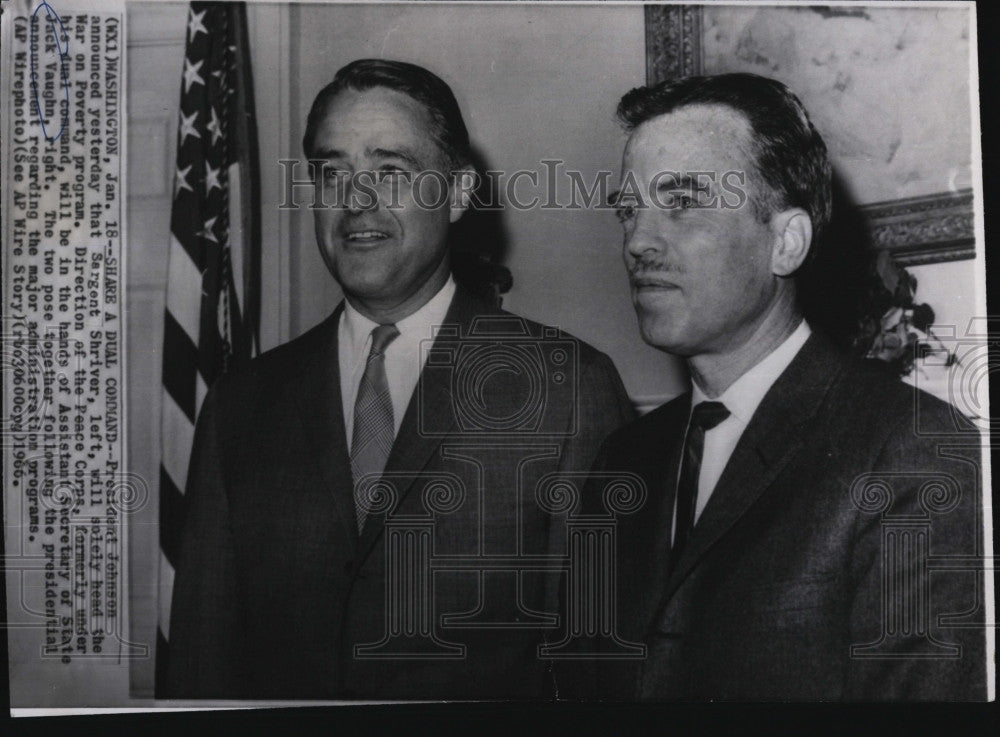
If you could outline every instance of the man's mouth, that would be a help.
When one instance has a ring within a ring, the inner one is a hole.
[[[646,276],[636,276],[631,278],[631,283],[633,288],[639,290],[670,289],[679,289],[677,284],[662,278]]]
[[[371,229],[369,230],[361,230],[348,232],[344,239],[349,242],[356,243],[372,243],[381,241],[390,238],[389,234],[383,231]]]

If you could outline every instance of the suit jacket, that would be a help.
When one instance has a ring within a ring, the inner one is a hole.
[[[247,369],[224,378],[208,393],[199,417],[186,494],[186,518],[174,590],[165,694],[174,697],[249,698],[360,698],[383,699],[544,697],[553,690],[550,670],[535,650],[556,622],[552,574],[541,571],[514,571],[518,557],[548,555],[564,543],[563,520],[549,515],[535,502],[535,485],[545,473],[588,470],[604,437],[633,417],[622,383],[610,359],[578,339],[487,306],[459,287],[404,417],[382,477],[393,487],[370,514],[359,535],[338,375],[337,326],[341,308],[308,333],[253,360]],[[399,602],[398,578],[387,578],[391,566],[419,566],[400,552],[400,545],[453,566],[435,568],[411,610]],[[515,557],[506,570],[481,571],[482,557]]]
[[[984,699],[986,671],[982,581],[974,556],[983,556],[978,434],[947,405],[875,369],[841,355],[821,334],[814,334],[768,392],[744,432],[670,575],[670,530],[681,445],[690,407],[690,393],[679,397],[611,435],[595,464],[598,471],[634,471],[644,480],[650,497],[642,510],[618,520],[618,631],[621,638],[647,646],[645,660],[601,663],[586,674],[592,681],[583,686],[568,677],[569,687],[597,696],[650,700]],[[950,560],[953,571],[933,566]],[[597,505],[595,487],[587,503]]]

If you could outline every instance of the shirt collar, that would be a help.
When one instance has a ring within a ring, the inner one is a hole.
[[[439,291],[427,302],[415,312],[395,324],[401,335],[390,344],[387,353],[398,343],[416,341],[432,337],[432,328],[443,323],[456,290],[456,284],[450,273],[447,281]],[[363,351],[372,331],[378,324],[363,315],[352,306],[349,301],[345,300],[344,315],[345,336],[351,353],[358,353]]]
[[[433,338],[432,329],[443,324],[456,290],[456,284],[450,273],[447,281],[437,294],[415,312],[396,323],[396,327],[400,331],[401,337],[409,341]]]
[[[803,319],[789,337],[772,352],[737,379],[716,400],[710,400],[693,381],[692,408],[702,401],[717,401],[723,403],[733,416],[746,426],[767,392],[792,361],[811,335],[811,330],[807,322]]]

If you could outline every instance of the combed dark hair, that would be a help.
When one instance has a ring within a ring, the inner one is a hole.
[[[471,162],[469,135],[458,104],[450,87],[435,74],[417,65],[393,60],[359,59],[341,68],[330,83],[319,92],[309,112],[303,142],[304,153],[311,158],[317,129],[325,116],[328,105],[344,89],[362,91],[378,87],[385,87],[405,94],[421,104],[428,112],[432,121],[432,136],[454,170],[463,167]]]
[[[618,116],[629,132],[650,119],[694,104],[721,104],[742,113],[748,121],[752,132],[751,144],[758,178],[766,187],[755,202],[759,217],[766,222],[772,212],[785,207],[800,207],[808,213],[812,221],[815,247],[831,216],[831,188],[832,172],[825,144],[798,98],[782,82],[749,73],[732,73],[710,76],[692,76],[634,89],[623,96],[618,107]]]
[[[308,158],[313,158],[316,132],[326,115],[328,105],[345,89],[360,91],[383,87],[405,94],[423,106],[431,120],[430,133],[452,171],[474,165],[468,130],[453,92],[443,80],[423,67],[400,61],[372,59],[359,59],[341,68],[335,75],[333,80],[318,93],[309,112],[303,140],[303,149]],[[500,296],[512,287],[511,273],[491,254],[481,249],[490,237],[496,237],[498,230],[495,226],[478,233],[475,215],[484,213],[470,212],[449,231],[451,268],[457,282],[477,295],[500,306]]]

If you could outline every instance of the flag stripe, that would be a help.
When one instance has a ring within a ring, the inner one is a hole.
[[[167,658],[168,644],[167,640],[160,628],[157,628],[156,647],[157,656],[155,666],[155,684],[162,684],[165,682]]]
[[[159,630],[162,634],[165,640],[169,640],[169,626],[171,609],[171,595],[174,582],[175,570],[173,565],[161,552],[159,571],[159,613],[160,623]]]
[[[199,373],[196,378],[196,417],[200,410],[203,402],[207,394],[208,388],[206,383],[201,374]]]
[[[165,313],[163,382],[165,390],[185,415],[189,424],[193,424],[196,416],[196,378],[199,367],[199,354],[197,348],[169,311]]]
[[[169,395],[164,395],[162,406],[162,466],[169,475],[175,487],[183,493],[187,479],[190,456],[194,433],[194,426]]]
[[[162,465],[160,471],[160,502],[159,517],[161,533],[160,542],[163,554],[169,563],[176,569],[180,547],[180,536],[183,525],[184,515],[183,494],[173,482],[170,475]]]
[[[201,273],[188,252],[172,234],[169,257],[168,284],[172,286],[167,293],[167,309],[194,345],[198,345],[201,293]]]
[[[238,215],[242,207],[241,189],[239,173],[240,167],[238,163],[230,164],[228,177],[230,189],[229,198],[231,258],[232,279],[238,307],[245,303],[243,277],[244,268],[243,257],[243,238],[242,221]]]

